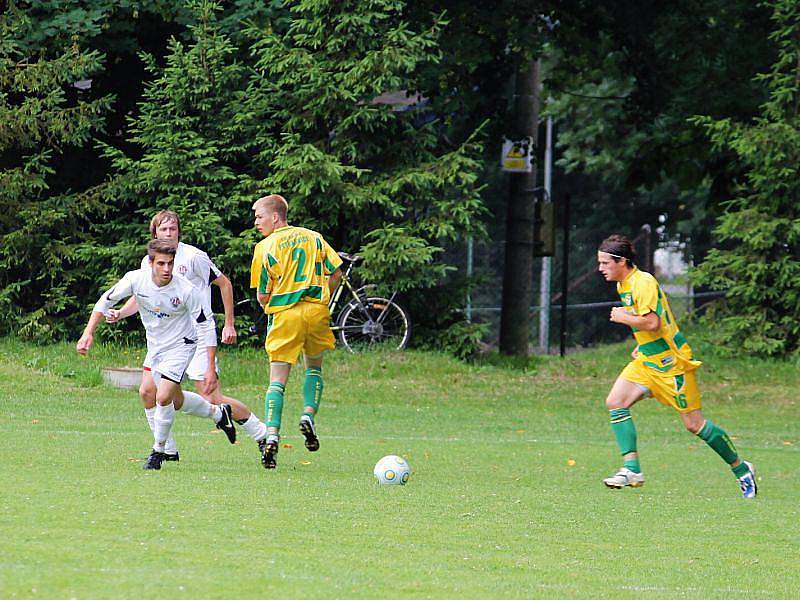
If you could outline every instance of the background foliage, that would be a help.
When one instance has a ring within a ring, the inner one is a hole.
[[[507,0],[490,4],[447,0],[352,2],[316,0],[216,3],[200,0],[178,3],[155,0],[42,0],[10,3],[0,18],[0,179],[0,334],[15,333],[42,340],[76,336],[87,307],[109,282],[139,262],[149,216],[167,206],[184,215],[185,239],[206,249],[235,281],[237,298],[249,293],[244,284],[253,242],[250,205],[260,194],[278,191],[290,198],[293,223],[319,228],[336,248],[365,254],[364,276],[405,292],[423,345],[453,347],[453,339],[478,340],[480,331],[465,324],[459,310],[470,287],[476,298],[499,294],[497,273],[502,272],[506,179],[496,166],[499,143],[513,117],[513,74],[531,56],[543,57],[543,110],[557,121],[556,205],[569,192],[573,207],[570,268],[575,278],[589,266],[598,240],[613,230],[635,236],[645,224],[661,239],[681,239],[697,264],[714,245],[739,242],[725,233],[744,231],[729,215],[744,207],[743,183],[762,199],[775,194],[761,182],[788,181],[795,124],[786,118],[792,87],[788,43],[799,27],[792,17],[781,22],[784,33],[770,37],[772,9],[793,16],[797,1],[756,4],[742,0],[660,4]],[[797,347],[790,312],[755,294],[733,292],[725,314],[729,317],[760,307],[760,326],[727,324],[759,332],[747,349],[781,354]],[[780,200],[758,202],[758,222],[766,228],[765,214],[784,220],[769,231],[789,246],[769,248],[782,266],[768,272],[781,281],[793,279],[795,221],[789,189],[780,188]],[[745,151],[731,136],[752,128],[781,141],[768,161]],[[462,247],[469,235],[488,248],[479,281],[464,279]],[[716,260],[714,252],[698,283],[716,287],[734,286]],[[609,294],[601,282],[588,278],[570,301],[604,300]],[[787,79],[756,78],[774,65]],[[780,96],[784,116],[764,112]]]

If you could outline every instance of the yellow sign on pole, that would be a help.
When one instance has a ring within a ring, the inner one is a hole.
[[[532,137],[526,137],[519,140],[509,140],[504,138],[501,160],[501,167],[503,171],[521,173],[527,173],[532,171],[534,146]]]

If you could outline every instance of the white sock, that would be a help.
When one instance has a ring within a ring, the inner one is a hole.
[[[177,446],[172,433],[171,429],[165,445],[165,452],[168,454],[178,454]],[[146,418],[152,433],[154,432],[155,424],[154,426],[155,407],[144,409]]]
[[[252,439],[258,441],[267,436],[267,426],[257,418],[255,414],[251,412],[250,416],[248,418],[244,423],[239,423],[242,427]]]
[[[181,411],[190,415],[206,418],[208,418],[215,414],[215,407],[204,398],[195,392],[183,391],[184,401]]]
[[[156,410],[154,406],[153,408],[144,408],[145,416],[147,420],[151,432],[154,432],[154,418]]]
[[[165,406],[157,405],[155,409],[154,420],[154,444],[153,449],[160,452],[165,452],[166,441],[169,436],[172,425],[174,421],[175,411],[173,404],[171,403]]]

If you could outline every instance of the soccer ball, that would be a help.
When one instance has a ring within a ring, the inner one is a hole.
[[[380,459],[374,467],[374,474],[378,481],[382,485],[405,485],[409,477],[409,465],[402,457],[395,455],[389,455]]]

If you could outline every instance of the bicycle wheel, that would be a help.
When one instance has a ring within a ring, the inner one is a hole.
[[[411,335],[411,322],[407,311],[394,301],[379,297],[368,297],[361,303],[353,301],[342,310],[337,322],[339,340],[351,352],[370,350],[381,347],[389,349],[400,350],[404,349],[407,345]]]

